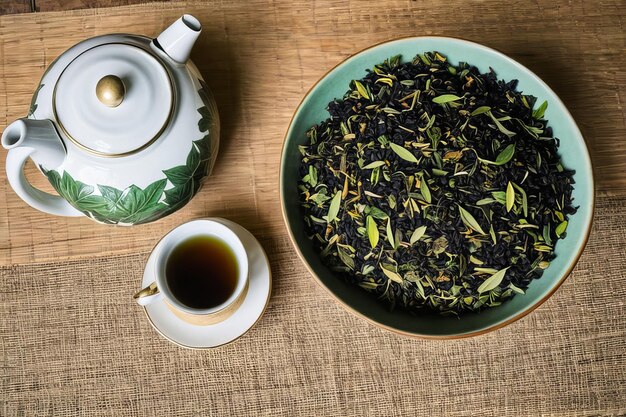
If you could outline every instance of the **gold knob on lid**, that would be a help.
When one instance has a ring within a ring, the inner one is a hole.
[[[96,94],[99,101],[109,107],[116,107],[123,101],[125,93],[125,87],[123,81],[118,77],[114,75],[107,75],[98,81],[96,88]]]

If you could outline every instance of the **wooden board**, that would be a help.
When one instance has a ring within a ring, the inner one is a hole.
[[[0,0],[0,15],[34,12],[44,12],[83,9],[111,7],[132,5],[133,4],[146,3],[149,1],[143,0]],[[156,1],[167,1],[165,0],[153,0]]]
[[[58,11],[65,10],[82,9],[101,8],[108,7],[123,6],[148,2],[145,0],[34,0],[36,3],[36,11],[39,12]],[[166,0],[158,0],[161,1],[168,1]]]
[[[0,3],[0,15],[7,14],[22,13],[33,12],[33,3],[29,0],[2,0]]]
[[[102,226],[85,219],[51,217],[28,207],[11,190],[4,175],[0,176],[0,265],[64,260],[89,256],[147,251],[169,229],[187,220],[204,216],[224,216],[240,223],[261,238],[285,234],[280,212],[278,189],[279,159],[283,138],[293,112],[308,89],[333,66],[355,52],[381,41],[403,36],[436,35],[462,37],[499,49],[536,72],[559,94],[576,119],[592,151],[600,194],[626,195],[626,131],[624,111],[626,100],[626,37],[623,25],[626,11],[622,0],[607,0],[597,9],[584,1],[495,2],[486,1],[469,4],[465,1],[427,2],[386,1],[373,2],[325,0],[315,2],[254,0],[234,2],[209,1],[158,3],[114,8],[0,16],[0,128],[26,113],[32,93],[46,67],[60,53],[86,37],[115,32],[139,33],[153,36],[183,13],[193,13],[205,27],[192,56],[217,98],[223,127],[220,153],[214,173],[198,196],[183,210],[157,223],[131,228]],[[29,176],[38,184],[45,187],[45,181],[30,168]],[[4,149],[0,153],[0,172],[4,172]]]

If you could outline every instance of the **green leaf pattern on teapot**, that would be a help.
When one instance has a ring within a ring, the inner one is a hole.
[[[104,185],[97,185],[100,195],[96,194],[94,187],[76,180],[67,172],[60,173],[54,170],[42,170],[56,191],[74,207],[93,219],[106,224],[136,225],[157,220],[179,209],[189,202],[199,189],[204,178],[210,174],[214,158],[210,135],[215,127],[214,116],[217,110],[204,81],[199,79],[202,88],[198,91],[204,105],[197,110],[201,117],[198,122],[199,131],[207,134],[202,138],[193,142],[185,163],[163,171],[165,178],[156,181],[143,188],[132,185],[123,190]],[[172,184],[171,188],[166,189],[168,182]]]

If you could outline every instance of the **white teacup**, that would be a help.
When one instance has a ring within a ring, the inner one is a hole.
[[[206,325],[218,323],[226,319],[238,309],[246,295],[248,286],[248,258],[244,246],[238,237],[230,228],[219,222],[208,219],[200,219],[185,223],[177,227],[164,236],[154,249],[154,267],[155,275],[152,283],[134,295],[135,300],[141,305],[146,305],[160,300],[164,301],[170,310],[180,318],[190,323],[198,325]],[[198,236],[209,236],[217,238],[224,242],[230,249],[234,255],[238,266],[237,282],[234,290],[227,300],[219,305],[205,309],[194,308],[186,305],[174,296],[167,283],[166,274],[166,265],[168,258],[177,246],[189,239]]]

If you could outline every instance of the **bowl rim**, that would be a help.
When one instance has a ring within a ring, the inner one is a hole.
[[[302,98],[291,118],[283,140],[281,151],[279,173],[279,197],[282,217],[291,243],[303,264],[318,285],[324,289],[333,299],[347,311],[373,325],[387,331],[414,339],[429,340],[449,340],[462,339],[482,335],[502,328],[528,315],[550,298],[561,286],[576,266],[589,240],[595,214],[595,182],[594,171],[587,143],[575,120],[558,95],[534,72],[519,62],[498,50],[473,41],[461,38],[444,36],[407,36],[387,40],[376,43],[349,55],[324,73],[308,90]],[[387,44],[402,41],[423,40],[430,39],[442,40],[466,44],[486,50],[495,54],[501,58],[509,61],[528,73],[543,88],[552,93],[564,111],[565,115],[571,122],[580,135],[585,151],[584,157],[585,161],[590,168],[589,185],[591,192],[591,200],[588,226],[581,244],[567,269],[546,295],[525,309],[503,321],[472,332],[438,335],[433,335],[401,330],[377,321],[358,311],[345,302],[326,286],[309,264],[303,254],[294,237],[285,207],[283,188],[284,184],[283,175],[285,157],[288,139],[292,133],[293,123],[308,98],[321,82],[338,69],[356,57],[368,51]]]

